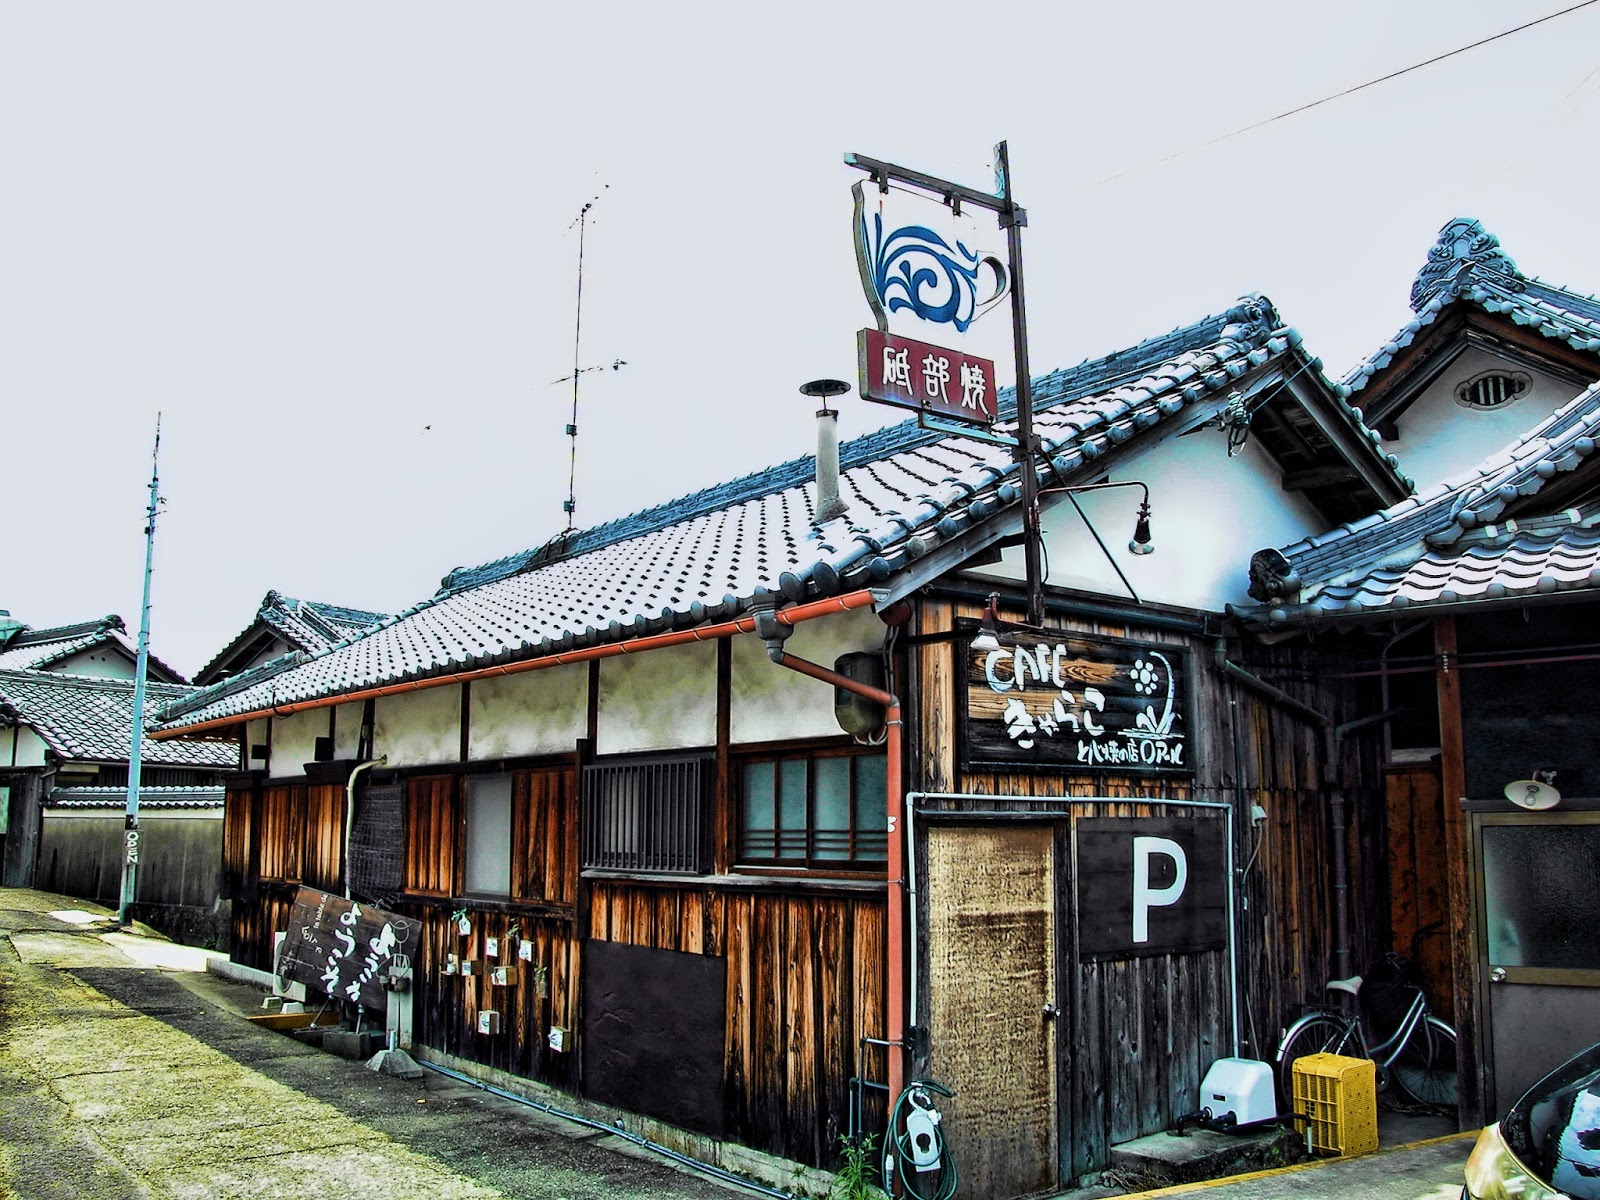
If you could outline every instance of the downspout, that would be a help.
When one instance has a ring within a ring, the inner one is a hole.
[[[386,763],[388,757],[384,756],[360,762],[353,768],[347,781],[346,812],[344,833],[341,851],[341,871],[345,880],[345,899],[352,899],[351,891],[348,853],[353,825],[355,788],[358,776],[363,771]]]
[[[887,985],[888,1097],[888,1106],[891,1114],[905,1086],[908,1052],[905,1013],[905,899],[904,802],[902,770],[902,720],[900,700],[893,693],[859,682],[809,660],[786,654],[783,646],[793,627],[781,622],[772,602],[755,609],[756,633],[766,644],[769,658],[778,665],[877,702],[886,708],[885,732],[887,811]]]

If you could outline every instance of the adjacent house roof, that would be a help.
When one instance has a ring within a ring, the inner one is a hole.
[[[30,726],[62,760],[101,762],[125,762],[129,759],[133,724],[133,681],[96,678],[44,671],[0,670],[0,707],[10,721]],[[157,742],[147,738],[142,743],[142,760],[149,764],[234,769],[240,764],[237,744],[223,741]],[[189,694],[193,689],[181,686],[146,683],[147,711],[152,717],[158,707]]]
[[[733,618],[765,599],[795,603],[875,587],[884,602],[950,570],[1018,526],[1019,471],[1009,448],[926,430],[911,420],[841,446],[841,493],[850,510],[837,520],[815,523],[814,459],[804,457],[482,566],[451,571],[435,596],[351,641],[303,658],[290,656],[170,704],[162,715],[165,734],[270,711],[279,706],[437,677]],[[1266,299],[1250,295],[1223,313],[1121,352],[1038,378],[1033,384],[1039,477],[1047,483],[1093,480],[1123,464],[1135,443],[1226,420],[1261,437],[1272,453],[1350,469],[1326,499],[1365,512],[1401,497],[1410,486],[1351,407],[1344,403]],[[1014,397],[1002,397],[1002,413],[1014,416]]]
[[[75,655],[110,642],[122,651],[130,662],[137,659],[137,645],[127,637],[124,622],[120,616],[112,614],[96,620],[45,629],[36,629],[9,621],[0,630],[0,670],[22,669],[47,670]],[[168,682],[183,683],[183,676],[152,655],[149,659],[150,675]]]
[[[293,598],[274,590],[266,594],[250,625],[235,638],[195,675],[196,684],[208,684],[250,665],[254,659],[281,640],[289,649],[315,654],[360,634],[385,619],[385,614]]]
[[[1231,610],[1247,622],[1272,626],[1391,615],[1395,612],[1523,602],[1536,596],[1600,589],[1600,460],[1592,457],[1600,437],[1600,384],[1595,384],[1514,443],[1470,471],[1382,511],[1285,548],[1258,552],[1252,560],[1250,593],[1262,606]]]
[[[224,808],[226,790],[220,786],[142,786],[139,790],[139,806],[141,810],[214,810]],[[48,809],[73,810],[121,810],[125,805],[128,789],[124,787],[78,786],[56,788],[45,798],[44,807]]]
[[[1562,352],[1600,353],[1600,300],[1525,275],[1478,220],[1459,217],[1445,224],[1412,286],[1410,301],[1415,314],[1395,335],[1343,377],[1343,394],[1362,404],[1364,390],[1445,315],[1474,310],[1503,317],[1555,343]],[[1405,399],[1398,396],[1366,409],[1366,419],[1377,426]],[[1600,362],[1595,362],[1577,386],[1589,383],[1600,371]]]

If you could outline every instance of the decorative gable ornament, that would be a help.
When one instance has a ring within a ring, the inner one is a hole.
[[[1413,311],[1421,311],[1436,294],[1456,292],[1462,278],[1471,271],[1481,269],[1494,272],[1504,277],[1500,282],[1514,290],[1521,290],[1525,279],[1513,260],[1501,249],[1497,238],[1486,231],[1477,219],[1457,218],[1443,227],[1412,287],[1410,301]]]

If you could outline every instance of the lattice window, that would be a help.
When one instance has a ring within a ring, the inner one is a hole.
[[[702,874],[710,870],[710,796],[715,764],[709,756],[666,759],[652,758],[594,765],[584,768],[582,784],[583,830],[583,867],[680,874]]]
[[[1481,410],[1492,410],[1504,407],[1523,394],[1531,387],[1531,378],[1525,373],[1500,370],[1492,370],[1478,375],[1466,381],[1457,388],[1456,395],[1457,402],[1466,407]]]
[[[882,864],[887,856],[887,763],[884,754],[845,752],[802,753],[745,760],[742,776],[740,861],[745,863],[839,868]]]

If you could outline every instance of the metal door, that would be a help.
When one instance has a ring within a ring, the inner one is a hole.
[[[1600,1041],[1600,812],[1474,813],[1472,824],[1477,866],[1480,959],[1479,977],[1487,1028],[1484,1047],[1489,1083],[1486,1100],[1491,1118],[1499,1118],[1526,1088],[1580,1049]]]
[[[959,1167],[964,1195],[1006,1197],[1053,1190],[1058,1184],[1058,1134],[1056,1054],[1056,901],[1055,832],[1049,823],[998,825],[932,825],[928,828],[926,896],[929,938],[929,1024],[933,1076],[956,1092],[946,1104],[945,1135]]]

